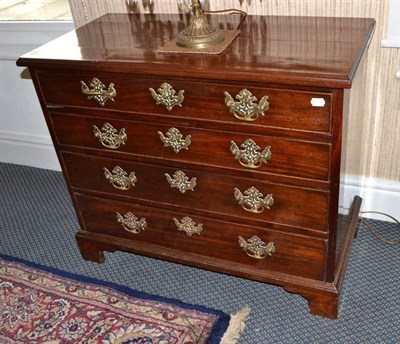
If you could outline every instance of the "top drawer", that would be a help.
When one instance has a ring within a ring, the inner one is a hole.
[[[210,83],[176,81],[168,79],[146,78],[116,74],[99,75],[79,73],[45,72],[38,72],[38,77],[46,104],[112,109],[133,112],[159,114],[184,118],[194,118],[215,121],[235,123],[251,123],[263,126],[318,132],[331,132],[331,94],[304,91],[242,85],[230,85]],[[93,82],[95,77],[100,83]],[[169,90],[167,84],[173,88]]]

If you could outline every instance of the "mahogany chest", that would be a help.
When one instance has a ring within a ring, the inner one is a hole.
[[[160,53],[156,51],[175,37],[184,26],[186,18],[178,15],[146,15],[108,14],[20,58],[16,64],[29,67],[81,227],[75,237],[84,259],[100,262],[104,260],[103,251],[121,250],[283,286],[286,290],[300,294],[308,300],[311,314],[334,318],[338,316],[338,298],[361,202],[357,195],[345,206],[351,210],[345,214],[339,214],[342,148],[342,130],[351,116],[347,111],[348,93],[373,31],[373,19],[249,16],[240,26],[240,35],[220,55]],[[213,25],[223,29],[235,29],[240,17],[214,15]]]

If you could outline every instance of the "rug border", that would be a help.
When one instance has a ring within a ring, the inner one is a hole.
[[[116,283],[105,281],[75,273],[65,271],[23,259],[0,253],[0,259],[10,262],[21,264],[31,268],[47,272],[63,278],[69,279],[89,284],[110,288],[127,295],[133,297],[149,300],[169,303],[184,309],[193,310],[201,312],[210,313],[219,317],[207,341],[208,344],[219,344],[229,327],[231,315],[222,311],[205,306],[192,304],[173,298],[164,297],[133,289]]]

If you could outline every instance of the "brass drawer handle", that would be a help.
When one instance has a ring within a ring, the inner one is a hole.
[[[153,88],[149,88],[149,90],[157,105],[162,104],[165,106],[168,111],[171,111],[174,106],[183,106],[181,105],[184,99],[184,90],[180,90],[176,96],[176,91],[173,89],[171,85],[165,82],[158,88],[159,95]]]
[[[272,256],[272,255],[275,251],[275,249],[274,242],[269,242],[271,243],[265,244],[260,238],[256,236],[253,236],[249,239],[247,241],[240,236],[239,235],[238,240],[240,246],[246,253],[249,256],[256,259],[263,259],[267,257],[268,256]]]
[[[238,160],[241,165],[246,167],[255,169],[260,167],[263,163],[267,163],[268,160],[271,159],[272,154],[271,151],[271,146],[266,146],[264,150],[260,153],[260,148],[253,140],[249,138],[244,141],[240,146],[243,149],[240,149],[234,141],[231,141],[230,151],[234,156],[236,160]]]
[[[182,171],[178,170],[174,174],[172,178],[168,173],[165,173],[166,178],[171,187],[175,187],[176,188],[183,194],[188,190],[194,191],[194,189],[196,185],[196,179],[194,176],[189,182],[189,179],[186,174]]]
[[[111,149],[118,149],[122,143],[123,146],[127,139],[127,135],[124,127],[118,133],[116,129],[109,123],[105,123],[101,130],[95,125],[93,125],[93,131],[94,137],[98,139],[104,147]]]
[[[269,209],[274,203],[274,199],[272,194],[268,194],[265,198],[262,193],[253,186],[244,192],[244,196],[239,189],[235,188],[234,191],[234,198],[242,207],[245,210],[252,213],[262,213],[265,209]]]
[[[89,100],[93,99],[97,101],[103,107],[108,100],[114,101],[117,94],[113,83],[110,83],[107,90],[106,87],[98,78],[93,78],[89,85],[92,89],[89,88],[84,81],[80,81],[81,85],[81,89],[83,94],[89,96],[87,97]]]
[[[126,190],[130,189],[131,186],[135,186],[137,179],[134,172],[131,172],[128,176],[128,173],[123,170],[120,166],[115,166],[111,172],[105,167],[103,167],[104,174],[106,179],[116,188],[120,190]]]
[[[268,96],[263,96],[258,104],[254,103],[258,99],[248,90],[243,88],[236,96],[237,102],[235,102],[231,95],[227,92],[224,92],[225,98],[225,104],[230,110],[233,115],[240,120],[249,122],[257,120],[260,115],[264,117],[266,111],[268,111],[269,107]]]
[[[169,129],[165,135],[162,132],[158,131],[158,133],[162,142],[164,143],[164,147],[171,147],[177,154],[181,149],[185,148],[184,149],[188,150],[188,148],[191,143],[191,135],[187,135],[183,140],[183,136],[179,131],[179,130],[173,127]]]
[[[118,223],[127,231],[134,234],[137,234],[144,230],[147,226],[147,223],[145,218],[138,219],[133,213],[130,212],[126,213],[123,217],[120,213],[116,212]]]
[[[185,217],[180,221],[177,220],[179,219],[173,218],[173,219],[177,227],[178,231],[184,231],[189,236],[193,236],[191,235],[196,234],[200,235],[200,234],[203,229],[203,224],[199,223],[201,224],[196,225],[196,223],[189,217]]]

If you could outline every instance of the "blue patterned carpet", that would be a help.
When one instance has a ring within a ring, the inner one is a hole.
[[[58,172],[0,163],[0,253],[6,254],[63,270],[127,286],[134,289],[166,297],[176,298],[189,303],[208,306],[232,314],[248,305],[252,310],[239,344],[291,343],[400,343],[400,245],[387,245],[378,241],[361,225],[358,236],[353,245],[343,286],[338,320],[329,320],[308,315],[306,300],[295,294],[289,294],[279,287],[133,255],[120,252],[105,253],[106,262],[102,264],[86,262],[80,256],[74,238],[78,225],[66,188],[62,174]],[[400,232],[394,224],[377,221],[371,221],[375,229],[389,239],[399,238]]]

